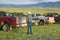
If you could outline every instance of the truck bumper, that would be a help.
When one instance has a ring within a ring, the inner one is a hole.
[[[16,27],[23,27],[28,25],[26,24],[20,24],[16,25]]]

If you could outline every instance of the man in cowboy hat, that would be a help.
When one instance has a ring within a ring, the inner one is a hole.
[[[29,12],[28,11],[27,19],[27,23],[28,29],[27,34],[32,34],[32,18],[31,14],[33,13]]]

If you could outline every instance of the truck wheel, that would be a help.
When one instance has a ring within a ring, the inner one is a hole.
[[[40,25],[44,25],[45,23],[42,19],[39,23]]]
[[[10,26],[6,23],[5,23],[2,28],[4,32],[5,31],[9,31],[10,30]]]

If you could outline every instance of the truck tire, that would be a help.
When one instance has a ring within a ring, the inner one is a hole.
[[[9,31],[10,29],[10,27],[8,23],[4,23],[2,27],[2,30],[5,31]]]
[[[40,20],[39,24],[41,25],[45,25],[45,24],[44,20]]]

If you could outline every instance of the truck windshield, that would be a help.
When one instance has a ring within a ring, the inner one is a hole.
[[[36,16],[41,16],[41,14],[36,14]]]
[[[6,16],[6,12],[2,11],[0,11],[0,16]]]
[[[41,16],[41,14],[32,14],[32,17],[37,16]]]
[[[13,17],[16,16],[23,16],[23,13],[11,13],[8,15]]]

